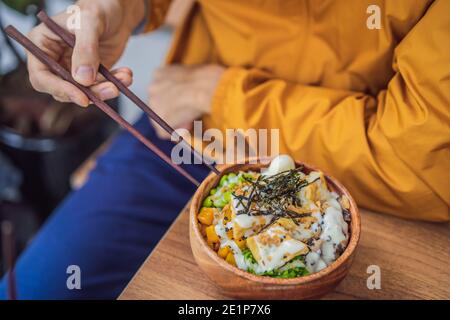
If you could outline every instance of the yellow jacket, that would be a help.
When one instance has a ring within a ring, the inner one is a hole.
[[[228,67],[218,86],[212,104],[212,114],[204,119],[209,127],[225,128],[280,128],[280,151],[324,169],[344,183],[360,205],[366,208],[407,218],[440,221],[450,221],[450,18],[450,1],[446,0],[350,0],[331,1],[305,0],[262,1],[258,0],[200,0],[193,7],[176,35],[168,58],[168,62],[188,64],[217,63]],[[161,23],[169,1],[153,0],[148,31]],[[378,5],[381,10],[381,29],[369,29],[365,23],[371,14],[366,12],[369,5]]]

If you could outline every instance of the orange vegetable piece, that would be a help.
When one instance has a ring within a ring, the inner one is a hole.
[[[241,250],[245,248],[246,246],[246,240],[242,239],[238,239],[236,240],[236,239],[234,240],[237,245]]]
[[[231,228],[226,232],[229,239],[232,240],[233,238],[233,228]]]
[[[231,251],[230,253],[228,253],[225,260],[230,264],[236,266],[235,257],[234,259],[234,255]]]
[[[225,259],[230,251],[229,247],[227,246],[223,247],[222,247],[218,250],[218,254],[221,258]]]
[[[217,234],[216,234],[214,225],[211,225],[206,228],[206,232],[207,240],[208,244],[212,243],[216,243],[220,242],[220,240]]]
[[[232,213],[231,208],[229,204],[228,204],[222,209],[223,217],[223,221],[224,225],[231,221]]]
[[[218,209],[214,208],[203,207],[198,215],[198,220],[203,224],[208,226],[212,224],[214,220],[214,216],[217,210]]]

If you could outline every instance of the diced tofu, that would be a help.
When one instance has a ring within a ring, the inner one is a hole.
[[[318,171],[312,171],[307,177],[307,181],[311,183],[307,186],[301,189],[300,194],[300,198],[302,202],[304,208],[309,209],[313,206],[314,207],[318,202],[323,201],[329,198],[330,191],[328,190],[327,183],[325,177],[323,173]]]
[[[307,245],[291,236],[289,232],[281,225],[277,222],[258,234],[247,239],[247,246],[251,251],[254,257],[263,271],[270,271],[280,267],[295,257],[301,254],[305,254],[309,251]]]
[[[350,209],[350,203],[348,198],[346,197],[348,196],[342,195],[339,201],[340,204],[342,208],[347,210]]]
[[[286,218],[281,218],[277,220],[277,224],[281,226],[295,239],[301,241],[306,241],[312,237],[316,234],[310,227],[316,219],[312,217],[299,218],[297,224],[292,221],[292,219]]]

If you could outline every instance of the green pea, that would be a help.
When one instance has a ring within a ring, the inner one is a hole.
[[[209,196],[205,198],[203,202],[203,206],[206,207],[213,207],[213,201],[211,196]]]
[[[219,208],[223,208],[227,203],[223,197],[222,198],[214,200],[214,206]]]
[[[231,201],[231,193],[232,192],[228,191],[224,193],[223,197],[227,204],[228,203]]]
[[[217,191],[216,187],[215,189],[214,187],[212,190],[211,188],[210,195],[214,195]]]
[[[227,177],[228,179],[227,175],[224,175],[220,180],[220,181],[219,185],[222,186],[224,186],[227,181]]]
[[[229,173],[228,176],[229,179],[237,177],[236,176],[236,174],[234,173]]]

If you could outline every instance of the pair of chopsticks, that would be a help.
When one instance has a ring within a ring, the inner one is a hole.
[[[199,182],[181,167],[173,163],[169,157],[165,154],[155,145],[145,137],[115,111],[105,102],[98,98],[89,88],[82,85],[75,81],[71,75],[72,74],[50,57],[14,27],[10,25],[4,29],[8,35],[20,44],[50,69],[55,74],[59,76],[66,81],[71,83],[79,89],[100,109],[121,126],[127,130],[135,137],[164,161],[195,185],[199,187]],[[133,102],[147,115],[172,136],[176,138],[177,142],[189,147],[194,156],[198,158],[216,174],[220,173],[214,165],[204,162],[202,157],[193,147],[145,103],[110,73],[106,67],[100,64],[98,71],[109,81],[113,83],[119,90]],[[69,47],[73,48],[76,40],[75,36],[57,24],[43,11],[40,11],[37,16],[41,22],[45,24],[48,28],[62,39]]]

